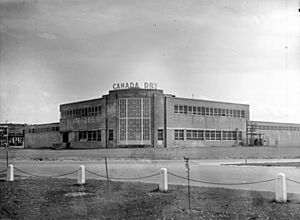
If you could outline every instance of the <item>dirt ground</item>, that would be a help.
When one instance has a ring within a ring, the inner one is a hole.
[[[288,158],[300,158],[300,147],[189,147],[177,148],[171,147],[169,148],[157,148],[113,149],[92,149],[70,150],[53,150],[41,149],[37,150],[31,149],[9,149],[9,160],[41,160],[45,161],[62,160],[97,160],[102,159],[105,157],[110,158],[114,158],[149,159],[157,160],[164,159],[182,159],[183,157],[187,157],[191,159],[242,159],[246,158],[251,159],[259,159],[263,158],[268,159],[275,158],[273,159]],[[5,149],[0,149],[0,160],[6,160],[6,154]]]
[[[82,186],[78,186],[74,184],[74,180],[68,179],[28,179],[19,179],[14,182],[0,182],[0,218],[3,219],[300,219],[300,201],[296,200],[296,195],[288,195],[289,202],[285,204],[281,204],[274,202],[274,193],[224,189],[218,188],[191,187],[191,210],[188,207],[187,187],[183,186],[171,185],[168,193],[157,192],[157,184],[151,184],[127,182],[110,182],[88,179],[86,185]]]

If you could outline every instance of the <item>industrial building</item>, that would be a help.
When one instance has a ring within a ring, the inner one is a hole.
[[[25,124],[7,123],[3,124],[0,124],[0,147],[6,147],[4,146],[13,147],[24,147],[24,130]]]
[[[155,83],[145,83],[142,89],[137,83],[119,83],[113,85],[113,90],[99,98],[60,105],[60,123],[25,126],[25,148],[60,148],[73,149],[106,148],[151,147],[155,148],[219,146],[300,146],[300,125],[296,124],[250,121],[249,105],[236,103],[180,98],[167,94],[160,90]]]
[[[42,124],[26,125],[24,130],[25,136],[25,148],[58,148],[62,147],[61,142],[61,135],[59,131],[59,123],[50,123],[46,124]]]

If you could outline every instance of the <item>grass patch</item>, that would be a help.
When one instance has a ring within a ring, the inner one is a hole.
[[[162,193],[157,190],[157,184],[148,184],[144,183],[101,181],[88,179],[86,184],[81,186],[74,185],[74,180],[68,179],[51,179],[47,178],[39,179],[29,179],[31,178],[10,182],[0,182],[0,218],[25,219],[300,219],[300,205],[295,195],[289,195],[289,202],[285,204],[279,204],[275,202],[273,193],[269,192],[262,192],[217,188],[191,187],[191,209],[188,208],[187,188],[183,186],[171,185],[168,193]]]

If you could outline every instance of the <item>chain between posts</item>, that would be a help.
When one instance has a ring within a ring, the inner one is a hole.
[[[6,172],[8,170],[6,169],[1,171],[0,170],[0,174]]]
[[[246,182],[234,183],[230,183],[214,182],[202,181],[193,179],[189,179],[190,181],[199,183],[215,185],[246,185],[262,183],[270,182],[275,180],[275,178],[271,179],[269,179],[260,181]],[[180,176],[170,172],[168,172],[169,174],[178,178],[184,179],[188,179],[186,177]]]

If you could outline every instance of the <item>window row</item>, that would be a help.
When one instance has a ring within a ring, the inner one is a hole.
[[[75,133],[76,137],[75,137],[77,141],[101,141],[101,130],[92,130],[88,131],[78,131]],[[109,130],[108,133],[108,140],[111,141],[114,139],[114,134],[113,130]]]
[[[86,116],[92,116],[101,115],[101,106],[91,106],[93,107],[88,107],[84,108],[74,109],[63,111],[61,113],[61,118],[70,118]]]
[[[242,140],[242,131],[227,131],[207,130],[186,130],[186,131],[182,129],[178,130],[174,130],[174,139],[177,140],[184,140],[186,137],[186,140]],[[186,132],[186,135],[183,134]]]
[[[204,107],[195,106],[179,105],[178,105],[174,105],[174,113],[179,114],[197,115],[208,116],[216,116],[235,117],[239,117],[244,118],[245,116],[245,111],[243,110],[224,109],[220,108]]]
[[[260,125],[256,126],[254,125],[253,127],[253,124],[250,128],[252,127],[257,128],[255,129],[266,130],[276,130],[291,131],[300,131],[300,127],[296,127],[282,126],[266,126]]]
[[[76,132],[76,136],[78,141],[101,141],[101,130],[94,130],[92,131],[78,131]]]
[[[50,132],[59,131],[59,127],[57,126],[58,127],[54,127],[38,128],[34,128],[28,129],[28,133],[37,133]]]

